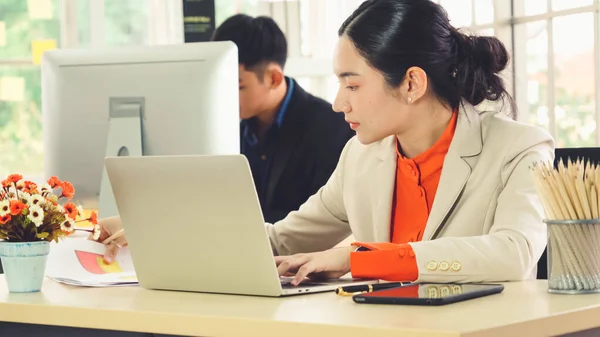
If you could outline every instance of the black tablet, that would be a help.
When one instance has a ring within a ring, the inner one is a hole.
[[[353,300],[357,303],[389,304],[412,305],[443,305],[485,296],[500,293],[504,290],[503,284],[445,284],[423,283],[421,284],[415,284],[355,295],[353,296]]]

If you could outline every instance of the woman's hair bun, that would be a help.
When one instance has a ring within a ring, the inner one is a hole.
[[[509,61],[509,55],[503,43],[495,37],[487,36],[469,36],[460,32],[455,30],[453,34],[456,41],[456,66],[454,74],[460,95],[473,105],[479,105],[484,99],[495,101],[502,97],[506,92],[503,81],[499,74],[506,68]]]

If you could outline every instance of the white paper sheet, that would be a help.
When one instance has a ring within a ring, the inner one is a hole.
[[[82,238],[68,238],[51,245],[46,268],[46,276],[58,282],[72,285],[83,286],[98,287],[132,285],[138,285],[137,279],[129,251],[126,246],[121,249],[115,261],[110,264],[106,264],[103,259],[103,255],[105,251],[105,246],[99,243]]]

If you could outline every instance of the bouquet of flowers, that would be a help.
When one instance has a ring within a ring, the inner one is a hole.
[[[76,205],[70,201],[74,195],[75,191],[71,183],[57,179],[54,175],[41,187],[31,181],[24,181],[21,174],[12,174],[1,182],[0,197],[0,240],[11,242],[58,241],[74,232],[77,222],[90,221],[93,225],[92,233],[96,240],[100,235],[100,228],[97,223],[97,213],[92,212],[89,218],[85,216],[82,207]]]

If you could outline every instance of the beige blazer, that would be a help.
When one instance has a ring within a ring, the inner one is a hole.
[[[541,202],[535,191],[530,168],[535,162],[550,161],[554,159],[554,142],[550,135],[540,128],[514,121],[495,111],[480,113],[468,104],[463,104],[459,110],[456,130],[444,163],[438,188],[425,229],[422,241],[410,243],[415,253],[419,271],[418,282],[468,282],[521,280],[535,277],[538,261],[546,246],[547,234]],[[397,159],[395,135],[375,143],[363,146],[355,137],[349,141],[342,153],[337,167],[327,183],[301,207],[276,224],[267,224],[267,229],[274,252],[279,255],[327,250],[352,234],[358,242],[390,242],[391,211]]]

